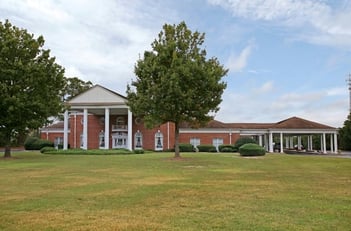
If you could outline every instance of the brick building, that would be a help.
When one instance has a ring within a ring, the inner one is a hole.
[[[97,149],[125,148],[130,150],[137,149],[146,149],[159,151],[174,148],[174,124],[170,122],[154,128],[150,129],[145,128],[141,119],[134,116],[133,115],[126,104],[127,99],[123,96],[117,93],[99,85],[95,86],[68,101],[67,105],[69,109],[64,112],[64,122],[59,122],[41,129],[41,138],[53,141],[55,145],[62,144],[64,149],[70,148]],[[259,144],[265,147],[267,151],[274,152],[274,138],[279,140],[279,150],[282,152],[284,148],[292,148],[296,142],[299,148],[302,146],[301,137],[303,136],[307,137],[307,144],[303,144],[310,150],[317,148],[312,146],[312,135],[319,135],[321,140],[321,146],[318,148],[323,152],[327,152],[326,148],[328,142],[331,152],[337,152],[337,129],[329,126],[295,117],[290,118],[276,123],[224,123],[214,120],[210,121],[206,126],[198,129],[191,128],[183,124],[180,128],[179,143],[190,143],[196,146],[202,144],[212,144],[217,147],[222,144],[234,144],[239,137],[244,135],[256,138]],[[331,138],[326,140],[327,135]]]

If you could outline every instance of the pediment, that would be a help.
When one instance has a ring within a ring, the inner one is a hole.
[[[96,85],[84,92],[76,96],[67,102],[70,105],[98,105],[105,104],[103,105],[109,104],[114,105],[119,104],[126,104],[127,98],[113,91],[99,85]]]

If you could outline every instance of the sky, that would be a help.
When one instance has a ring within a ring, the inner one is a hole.
[[[351,0],[121,0],[0,0],[0,21],[7,19],[15,26],[26,29],[36,37],[43,34],[45,41],[45,48],[51,50],[51,55],[56,57],[56,62],[65,68],[65,76],[75,77],[101,85],[126,96],[126,86],[135,80],[134,65],[146,50],[151,50],[151,43],[156,39],[164,24],[176,25],[184,21],[190,30],[205,33],[205,41],[203,47],[207,52],[207,58],[215,57],[230,71],[223,79],[228,85],[222,96],[223,100],[215,117],[218,121],[235,123],[242,122],[268,123],[277,122],[295,116],[336,127],[342,127],[349,113],[349,102],[348,79],[351,72]]]

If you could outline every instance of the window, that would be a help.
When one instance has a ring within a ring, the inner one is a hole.
[[[84,137],[82,133],[80,136],[80,148],[84,148]]]
[[[157,133],[155,133],[155,149],[156,151],[160,151],[163,150],[163,135],[160,131],[159,129]]]
[[[223,144],[223,138],[214,138],[213,140],[213,144],[216,148],[218,152],[218,147]]]
[[[105,146],[105,135],[103,130],[101,130],[99,134],[99,148],[104,148]]]
[[[139,130],[135,133],[135,138],[134,142],[135,146],[135,149],[142,149],[143,145],[142,134]]]
[[[55,137],[54,142],[54,147],[58,148],[59,145],[63,145],[63,137]]]
[[[124,128],[126,124],[125,125],[125,121],[124,117],[118,117],[116,120],[117,129],[118,128]]]
[[[190,144],[192,144],[195,149],[199,144],[200,146],[200,138],[190,138]]]

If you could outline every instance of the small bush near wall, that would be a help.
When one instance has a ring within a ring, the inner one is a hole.
[[[192,144],[179,144],[179,151],[182,152],[193,152],[194,150],[194,148]]]
[[[197,148],[199,152],[213,152],[215,151],[216,153],[216,147],[213,145],[198,145]]]
[[[134,154],[144,154],[144,150],[142,149],[135,149],[134,152]]]
[[[242,145],[239,149],[239,152],[241,156],[261,156],[265,155],[266,152],[264,148],[259,145],[251,143],[250,143]]]
[[[257,144],[257,142],[253,139],[249,137],[241,137],[236,141],[235,146],[238,150],[242,145],[249,143],[252,143]]]
[[[236,152],[239,150],[233,145],[221,145],[218,147],[219,151],[220,152]]]
[[[54,147],[54,143],[50,141],[38,138],[39,137],[28,137],[25,142],[24,145],[25,149],[28,150],[40,150],[44,147]]]

